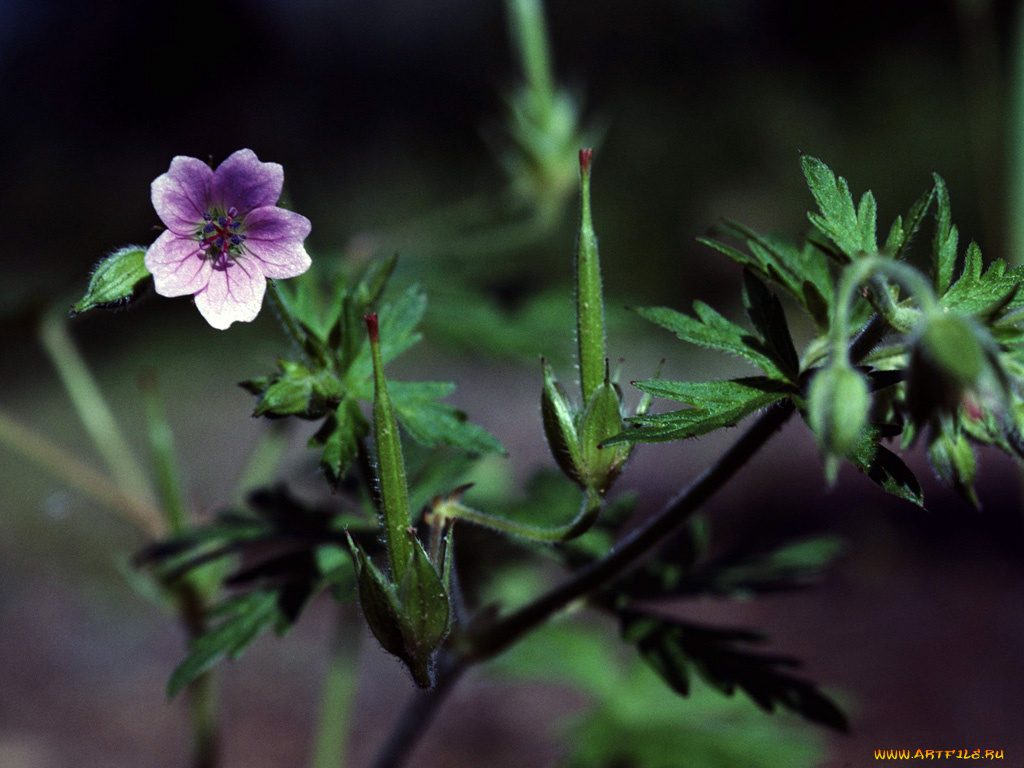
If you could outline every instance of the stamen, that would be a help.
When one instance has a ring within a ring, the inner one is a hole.
[[[218,217],[218,222],[219,226],[223,228],[223,227],[227,226],[227,220],[226,218],[222,216],[223,217]]]
[[[217,237],[214,241],[214,245],[218,250],[223,249],[224,243],[225,241],[223,237]]]
[[[232,221],[229,226],[229,228],[233,230],[237,230],[239,229],[241,225],[241,221]]]
[[[233,218],[237,216],[238,214],[238,209],[233,206],[228,209],[227,214],[229,217]]]
[[[210,234],[216,230],[216,226],[212,223],[209,223],[204,226],[203,230],[202,230],[204,234]]]
[[[203,215],[203,219],[208,222],[213,220],[212,219],[212,215],[208,212],[204,212]]]
[[[239,245],[242,241],[242,237],[236,234],[232,234],[230,237],[231,244],[235,246]]]
[[[205,241],[201,241],[199,245],[200,250],[205,251],[209,250],[211,246],[210,242]]]

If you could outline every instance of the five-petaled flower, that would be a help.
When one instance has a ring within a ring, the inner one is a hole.
[[[310,268],[311,260],[303,244],[312,227],[307,218],[276,206],[283,187],[283,167],[276,163],[262,163],[251,149],[241,149],[224,160],[214,172],[208,164],[195,158],[180,156],[173,158],[169,170],[152,182],[152,201],[156,212],[167,228],[149,248],[144,263],[153,276],[157,293],[169,297],[193,294],[199,312],[214,328],[227,329],[234,321],[250,322],[258,315],[266,289],[266,279],[295,277]]]

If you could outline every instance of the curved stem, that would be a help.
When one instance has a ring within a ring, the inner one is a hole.
[[[938,301],[931,286],[921,273],[908,265],[879,257],[867,257],[851,264],[844,270],[836,294],[835,321],[832,328],[832,355],[834,361],[848,360],[850,318],[854,302],[854,294],[859,286],[872,277],[885,276],[903,285],[916,299],[923,312],[927,314],[939,311]],[[883,318],[892,326],[900,328],[895,316],[899,311],[886,295],[878,301],[883,304],[880,310],[890,310],[893,314]],[[887,286],[872,285],[875,293],[887,294]]]
[[[533,541],[545,543],[555,543],[574,539],[589,529],[600,512],[602,501],[596,491],[588,489],[584,493],[579,513],[569,522],[560,526],[551,527],[527,524],[496,516],[464,506],[459,502],[443,502],[436,508],[435,513],[442,517],[461,520]]]

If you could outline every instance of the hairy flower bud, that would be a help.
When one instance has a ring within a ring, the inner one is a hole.
[[[1006,384],[998,360],[998,346],[987,330],[970,317],[946,311],[926,317],[917,331],[912,345],[908,375],[906,401],[909,418],[918,429],[928,424],[936,424],[945,418],[955,419],[961,404],[969,392],[977,393],[989,405],[1000,405],[1006,400]]]
[[[811,382],[807,400],[808,422],[828,460],[826,469],[831,481],[835,478],[835,458],[849,453],[855,449],[866,426],[871,399],[867,379],[863,374],[844,361],[819,370]]]

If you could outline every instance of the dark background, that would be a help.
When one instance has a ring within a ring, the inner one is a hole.
[[[505,181],[487,142],[504,115],[502,94],[518,77],[501,2],[325,2],[91,3],[0,1],[0,246],[0,407],[96,461],[33,334],[40,306],[80,294],[91,265],[112,247],[154,238],[149,185],[177,153],[220,160],[242,146],[285,166],[289,202],[314,223],[309,248],[323,264],[346,258],[364,238],[471,195],[499,191]],[[800,234],[810,202],[799,171],[798,151],[817,155],[850,180],[854,193],[874,189],[883,227],[927,188],[933,170],[948,181],[962,244],[975,238],[989,257],[1008,257],[1006,211],[1009,103],[1014,7],[1011,3],[873,2],[845,3],[652,0],[640,3],[557,2],[548,10],[557,71],[608,129],[596,159],[594,201],[609,300],[686,306],[697,296],[736,316],[737,267],[693,242],[723,215],[760,228]],[[851,553],[820,591],[730,610],[729,618],[772,630],[780,650],[804,657],[814,678],[851,693],[854,736],[830,740],[830,765],[865,765],[875,748],[1006,749],[1007,765],[1024,759],[1021,643],[1024,639],[1021,516],[1016,470],[1006,458],[982,452],[981,514],[938,486],[916,452],[909,461],[926,481],[928,513],[891,500],[849,468],[827,492],[810,436],[794,423],[710,509],[722,529],[756,537],[761,531],[833,529],[851,536]],[[132,531],[3,449],[4,510],[0,515],[0,767],[182,765],[185,753],[183,712],[161,698],[165,678],[180,655],[182,636],[168,619],[126,590],[115,565],[142,543]],[[264,372],[281,346],[271,318],[218,335],[184,301],[153,298],[133,311],[80,318],[72,328],[129,431],[141,424],[135,377],[144,365],[158,368],[197,510],[221,504],[260,425],[249,418],[250,400],[233,382]],[[314,713],[328,620],[321,605],[287,641],[259,643],[233,670],[225,695],[228,766],[301,766]],[[420,755],[424,765],[516,765],[551,762],[559,752],[549,720],[574,700],[494,691],[475,678],[453,700]],[[537,417],[535,368],[462,351],[404,364],[461,382],[456,401],[510,447],[508,474],[515,481],[546,460]],[[650,509],[698,472],[732,436],[643,451],[628,479]],[[356,765],[368,760],[409,686],[394,664],[368,653],[352,750]],[[512,305],[549,285],[567,285],[572,206],[562,226],[522,254],[522,276],[497,288]],[[726,364],[653,335],[612,341],[612,355],[630,353],[625,378],[643,378],[659,356],[669,355],[668,371],[697,379],[720,374]],[[298,434],[286,470],[311,475]]]

